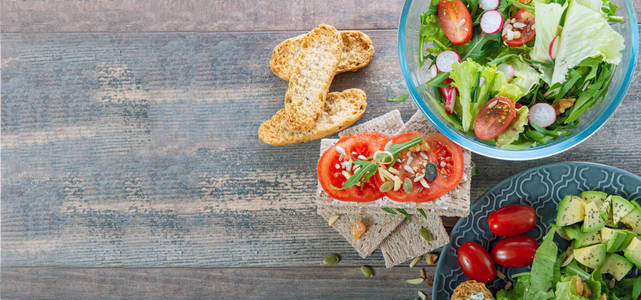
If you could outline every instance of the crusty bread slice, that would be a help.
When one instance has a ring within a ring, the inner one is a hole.
[[[285,96],[285,103],[286,125],[291,130],[298,131],[309,130],[314,127],[325,106],[327,92],[335,74],[342,51],[342,40],[337,30],[329,25],[322,24],[313,30],[304,38],[299,51],[295,59],[295,66],[291,74],[288,89]]]
[[[450,240],[448,235],[439,216],[432,214],[426,214],[427,218],[417,215],[413,216],[412,222],[404,221],[382,242],[380,246],[385,260],[386,267],[389,268],[446,245]],[[432,234],[433,241],[427,242],[420,236],[419,231],[422,227]]]
[[[332,216],[337,215],[339,216],[332,226],[337,231],[356,249],[360,256],[364,258],[370,255],[373,251],[377,249],[383,240],[390,235],[395,228],[404,221],[404,216],[399,215],[361,214],[334,214],[336,212],[326,209],[330,207],[318,206],[317,213],[322,216],[325,220],[329,220]],[[357,219],[366,225],[366,231],[358,240],[354,240],[352,233],[352,226]]]
[[[305,142],[321,138],[335,133],[349,126],[361,118],[367,106],[366,93],[359,89],[348,89],[341,92],[333,92],[328,94],[326,100],[324,109],[315,125],[312,129],[303,131],[292,131],[286,127],[286,115],[284,109],[279,110],[270,120],[263,122],[259,128],[258,133],[259,138],[265,143],[273,145],[287,145]]]
[[[356,71],[368,65],[372,58],[375,51],[371,39],[364,33],[357,31],[341,31],[340,34],[342,39],[343,45],[341,56],[336,72],[337,74],[349,71]],[[309,34],[307,33],[286,40],[277,45],[272,52],[272,57],[270,61],[270,67],[273,73],[284,80],[289,80],[292,71],[294,67],[294,61],[304,38]]]

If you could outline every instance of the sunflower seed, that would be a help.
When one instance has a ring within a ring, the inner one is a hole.
[[[414,279],[409,279],[405,281],[409,284],[411,284],[416,285],[421,283],[425,280],[422,278],[412,278]]]
[[[328,224],[330,226],[331,226],[336,222],[339,217],[339,215],[336,215],[332,216],[330,219],[329,217]]]
[[[423,292],[419,290],[417,293],[419,297],[421,300],[425,300],[427,299],[427,295]]]
[[[418,256],[412,260],[409,265],[410,268],[412,268],[421,260],[422,256]]]

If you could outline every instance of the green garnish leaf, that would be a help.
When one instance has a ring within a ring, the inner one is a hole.
[[[412,219],[411,215],[404,209],[400,208],[395,209],[402,214],[407,218],[408,222],[410,222],[411,224]]]
[[[397,212],[390,208],[384,207],[381,208],[381,209],[386,212],[389,213],[396,215],[397,213]]]
[[[430,183],[434,181],[437,175],[437,165],[432,162],[428,162],[425,168],[425,174],[424,178],[430,182]]]
[[[474,176],[475,176],[480,174],[480,170],[479,172],[478,168],[474,167],[472,167],[471,171],[471,175]]]
[[[427,219],[427,217],[425,212],[422,208],[418,208],[417,210],[419,213],[420,214],[426,219]]]
[[[389,102],[404,102],[409,96],[409,94],[405,94],[395,97],[390,97],[386,100]]]

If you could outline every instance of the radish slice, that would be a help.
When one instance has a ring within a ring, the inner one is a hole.
[[[558,52],[558,46],[557,39],[558,41],[558,36],[555,36],[553,40],[551,42],[549,46],[549,55],[551,59],[555,60],[557,56]]]
[[[513,78],[514,74],[514,69],[512,65],[508,64],[500,64],[497,66],[497,70],[503,73],[507,81],[507,82],[511,82]]]
[[[553,106],[547,103],[537,103],[529,108],[528,118],[529,122],[540,127],[547,127],[551,125],[555,122],[556,118],[556,114],[555,110]]]
[[[488,34],[493,34],[499,32],[503,24],[503,17],[498,11],[494,10],[489,10],[484,12],[480,20],[480,27],[482,31]]]
[[[452,69],[452,65],[455,63],[460,62],[460,57],[458,53],[454,51],[450,50],[447,50],[442,52],[437,56],[436,61],[436,66],[439,71],[444,72],[450,72]]]
[[[446,99],[445,108],[446,113],[451,114],[452,114],[454,110],[454,106],[457,98],[458,92],[455,88],[450,88]]]
[[[484,10],[493,10],[498,8],[500,0],[479,0],[479,6]]]

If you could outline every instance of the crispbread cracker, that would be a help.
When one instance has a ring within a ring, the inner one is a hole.
[[[356,249],[360,256],[364,258],[370,255],[374,250],[378,248],[382,241],[404,220],[404,216],[400,215],[391,215],[369,214],[365,213],[363,214],[338,214],[339,217],[332,226],[338,232]],[[352,233],[352,226],[356,220],[362,221],[366,226],[366,231],[358,240],[354,240]],[[319,206],[316,212],[326,220],[337,214],[333,211],[325,209],[328,207]]]
[[[364,33],[357,31],[340,31],[343,44],[342,51],[336,74],[349,71],[355,71],[366,66],[371,60],[374,54],[374,48],[371,39]],[[277,45],[272,52],[272,57],[270,61],[270,67],[273,73],[282,79],[289,80],[292,71],[294,67],[294,61],[299,50],[303,40],[309,33],[307,33],[286,40]]]
[[[309,130],[314,127],[324,108],[327,92],[336,72],[342,49],[342,39],[335,28],[329,25],[322,24],[314,29],[303,39],[300,49],[295,58],[295,66],[290,77],[288,89],[285,96],[286,125],[290,130],[299,131]]]
[[[413,216],[412,222],[404,221],[380,244],[387,268],[404,262],[446,245],[450,240],[448,235],[439,216],[432,214],[427,214],[427,218],[417,215]],[[424,241],[419,233],[420,228],[424,228],[432,234],[433,240],[429,242]]]
[[[305,142],[321,138],[335,133],[349,126],[358,120],[363,114],[367,106],[366,95],[361,89],[349,89],[342,92],[333,92],[328,94],[327,97],[324,110],[313,128],[305,131],[295,131],[289,130],[286,126],[286,114],[284,109],[279,110],[271,119],[262,123],[258,131],[259,138],[265,143],[273,145],[287,145]]]
[[[346,129],[339,133],[339,137],[354,135],[355,134],[370,131],[377,131],[381,133],[389,135],[393,135],[397,133],[403,126],[403,121],[399,110],[393,110],[389,112],[373,119],[363,123]]]
[[[427,213],[431,213],[443,216],[467,216],[469,212],[470,204],[471,172],[472,166],[470,150],[463,149],[464,163],[464,174],[458,186],[438,199],[431,201],[418,203],[412,202],[398,202],[385,197],[375,201],[363,203],[361,202],[352,202],[338,201],[328,196],[319,185],[316,194],[317,204],[338,207],[346,213],[362,211],[362,208],[368,208],[367,213],[382,214],[386,214],[380,207],[404,208],[411,214],[418,214],[417,208],[421,208]],[[417,111],[404,126],[403,125],[399,132],[417,131],[426,134],[438,132],[428,123],[421,111]],[[350,134],[356,134],[359,131],[355,131]],[[326,149],[332,145],[328,145]]]

